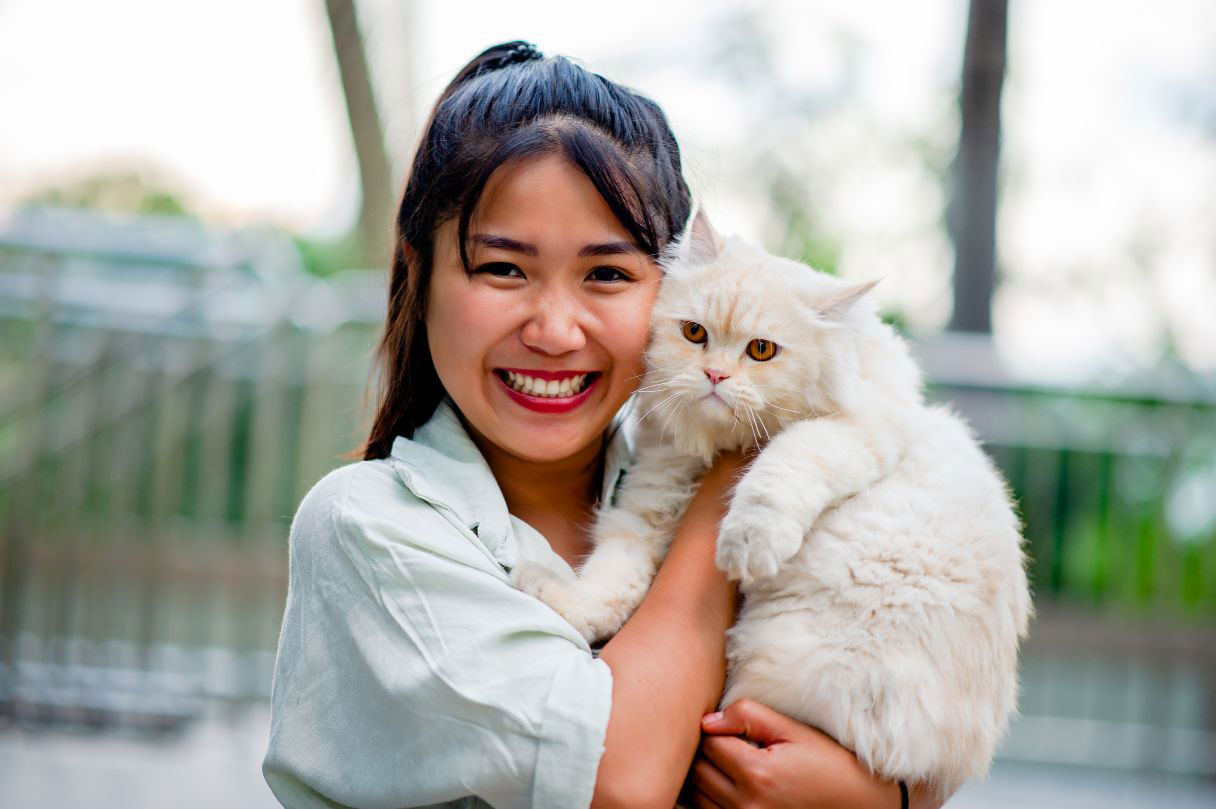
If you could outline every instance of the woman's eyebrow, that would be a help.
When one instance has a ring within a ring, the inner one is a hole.
[[[590,244],[583,247],[578,253],[578,257],[615,255],[642,252],[640,248],[634,243],[626,241],[613,242],[596,244]]]
[[[482,234],[478,233],[470,236],[471,241],[488,247],[501,249],[535,257],[539,255],[539,251],[535,245],[523,242],[503,236],[490,234]]]

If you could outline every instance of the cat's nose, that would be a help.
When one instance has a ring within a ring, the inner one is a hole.
[[[705,373],[714,386],[723,380],[729,378],[729,375],[712,368],[706,368]]]

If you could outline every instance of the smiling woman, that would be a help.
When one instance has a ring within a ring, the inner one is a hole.
[[[442,385],[472,428],[473,435],[493,469],[499,452],[531,461],[569,460],[588,465],[599,450],[598,437],[639,382],[649,311],[656,296],[660,272],[654,261],[635,244],[585,174],[561,157],[551,156],[501,167],[487,187],[473,223],[471,271],[466,272],[456,245],[454,222],[439,227],[426,318],[428,345]],[[588,449],[590,457],[570,458],[571,447]]]
[[[587,176],[560,154],[503,164],[489,180],[470,224],[470,249],[462,256],[458,246],[458,222],[448,220],[437,229],[425,321],[426,336],[437,375],[502,489],[512,512],[543,532],[552,548],[572,565],[591,548],[585,530],[588,484],[597,482],[605,428],[639,384],[648,320],[661,275],[656,262],[635,243]],[[548,480],[560,486],[557,490],[535,483]]]
[[[611,498],[629,460],[628,434],[608,429],[639,381],[650,310],[661,277],[656,258],[682,227],[690,209],[677,147],[662,113],[653,103],[560,57],[546,59],[523,42],[489,48],[462,70],[437,103],[402,198],[382,355],[384,388],[363,461],[336,470],[316,485],[301,504],[291,531],[291,574],[272,697],[272,730],[263,771],[276,796],[287,806],[349,806],[671,807],[697,748],[700,716],[714,708],[724,679],[724,632],[734,612],[734,590],[713,566],[713,542],[726,490],[742,459],[726,455],[704,478],[647,601],[596,657],[580,634],[544,604],[511,586],[509,571],[523,560],[543,560],[568,570],[589,550],[586,527],[597,504]]]

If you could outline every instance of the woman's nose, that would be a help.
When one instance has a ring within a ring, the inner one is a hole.
[[[582,307],[568,296],[556,292],[542,296],[537,303],[536,310],[522,329],[521,340],[526,346],[536,351],[553,355],[559,355],[582,349],[586,343],[586,336],[580,321],[583,314]]]

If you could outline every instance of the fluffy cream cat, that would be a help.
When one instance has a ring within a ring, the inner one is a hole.
[[[718,450],[764,448],[737,485],[717,541],[717,564],[740,583],[745,605],[728,636],[729,674],[723,705],[747,696],[832,735],[883,777],[928,783],[947,795],[966,780],[984,775],[1016,702],[1016,655],[1031,609],[1018,524],[1005,485],[962,421],[945,408],[924,403],[918,371],[899,337],[880,321],[864,295],[871,285],[852,285],[734,238],[724,242],[700,215],[670,259],[653,315],[636,460],[613,505],[598,514],[594,548],[574,580],[527,561],[512,571],[516,584],[552,606],[591,640],[613,634],[637,607],[669,545],[673,529],[705,468]]]

